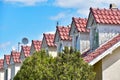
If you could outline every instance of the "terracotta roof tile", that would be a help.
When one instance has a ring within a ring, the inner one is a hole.
[[[21,46],[21,50],[23,50],[25,58],[26,56],[27,58],[30,54],[30,46]]]
[[[0,69],[3,69],[3,65],[4,59],[0,59]]]
[[[6,62],[8,66],[10,63],[10,55],[4,55],[4,59],[6,59]]]
[[[84,54],[83,57],[86,62],[90,62],[97,57],[107,50],[118,42],[120,41],[120,34],[116,36],[112,39],[106,43],[99,47],[94,51],[90,53],[89,52]]]
[[[43,35],[46,41],[46,44],[50,47],[56,47],[56,43],[55,45],[54,40],[55,34],[46,34],[44,33]]]
[[[114,25],[119,24],[120,24],[120,10],[118,9],[104,9],[94,8],[90,8],[90,10],[92,13],[97,23],[108,24],[116,24]]]
[[[41,47],[41,45],[42,41],[36,40],[32,40],[32,43],[35,49],[35,51],[40,51]]]
[[[13,58],[14,63],[21,63],[20,57],[20,53],[16,51],[12,51],[11,54],[12,59]]]
[[[70,27],[58,26],[57,29],[58,32],[60,36],[59,36],[61,40],[67,40],[71,41],[72,39],[69,35]]]
[[[74,18],[73,16],[72,20],[75,24],[75,26],[79,33],[80,32],[89,32],[89,29],[86,28],[87,20],[86,18]]]

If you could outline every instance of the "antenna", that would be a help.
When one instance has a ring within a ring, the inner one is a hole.
[[[60,25],[59,24],[58,20],[57,22],[57,25],[56,26]]]

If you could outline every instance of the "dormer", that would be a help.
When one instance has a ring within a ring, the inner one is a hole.
[[[4,59],[0,59],[0,70],[3,70],[4,69],[3,65],[4,61]]]
[[[21,63],[20,56],[20,52],[15,51],[11,51],[10,63],[11,65],[17,63]]]
[[[10,55],[4,55],[4,66],[3,64],[4,68],[4,80],[9,80],[10,78],[11,73],[10,64]]]
[[[55,34],[45,33],[43,35],[42,43],[41,47],[43,47],[41,48],[45,50],[47,54],[51,55],[52,57],[56,57],[57,55],[57,54],[56,50],[57,52],[56,45],[54,42],[54,40]]]
[[[87,19],[85,18],[79,18],[81,17],[77,18],[73,17],[72,20],[70,31],[69,35],[72,37],[72,47],[81,52],[82,52],[87,49],[89,48],[89,29],[86,28]]]
[[[117,8],[112,8],[112,7],[109,9],[104,9],[94,8],[90,8],[90,11],[87,24],[87,28],[91,29],[90,30],[90,49],[93,50],[97,48],[99,46],[107,41],[113,37],[117,34],[120,33],[120,12],[119,14],[120,10]]]
[[[10,63],[10,55],[4,55],[4,69],[6,69]]]
[[[0,59],[0,80],[4,80],[4,69],[3,65],[4,59]]]
[[[70,47],[72,46],[72,40],[70,36],[69,37],[70,26],[64,27],[66,26],[57,26],[56,29],[55,37],[54,42],[57,46],[57,52],[62,52],[62,50],[63,50],[65,46]]]
[[[10,64],[11,68],[10,66],[11,70],[11,80],[13,80],[14,77],[20,69],[21,65],[20,54],[20,52],[15,51],[11,51]]]
[[[22,62],[26,57],[30,56],[30,46],[21,46],[20,59]]]
[[[30,51],[30,54],[31,56],[34,52],[38,51],[37,52],[41,50],[41,45],[42,41],[38,40],[32,40]]]

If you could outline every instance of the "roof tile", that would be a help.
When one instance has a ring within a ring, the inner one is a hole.
[[[30,46],[21,46],[21,50],[23,50],[25,57],[28,57],[30,54]]]
[[[120,24],[120,15],[119,17],[120,13],[120,10],[118,9],[102,9],[96,8],[98,9],[94,8],[90,8],[90,10],[92,13],[97,23],[108,24],[116,24],[114,25]]]
[[[76,28],[78,31],[79,32],[89,32],[89,31],[86,27],[87,19],[85,18],[74,18],[73,16],[72,20],[75,24]],[[97,15],[96,18],[98,17]]]
[[[0,69],[3,69],[3,65],[4,59],[0,59]]]
[[[35,50],[36,51],[40,51],[41,47],[42,41],[36,40],[32,40],[32,45],[34,46]]]
[[[6,62],[8,66],[10,63],[10,55],[4,55],[4,59],[6,59]]]
[[[14,63],[21,63],[20,57],[20,53],[16,51],[12,51],[11,54],[12,59],[13,58]]]
[[[97,57],[107,50],[118,42],[120,41],[120,34],[116,36],[112,39],[106,43],[99,47],[94,51],[89,53],[90,52],[83,53],[83,55],[82,55],[84,59],[86,62],[90,62]]]
[[[43,35],[46,41],[46,44],[50,47],[56,47],[56,43],[55,45],[54,40],[55,34],[46,34],[44,33]]]
[[[59,27],[58,25],[57,30],[59,34],[60,39],[62,40],[66,40],[71,41],[72,39],[69,35],[70,27],[60,26]]]

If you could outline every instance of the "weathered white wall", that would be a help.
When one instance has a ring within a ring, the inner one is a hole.
[[[11,78],[11,66],[9,64],[8,69],[8,80],[12,79]]]
[[[88,49],[90,45],[89,34],[90,33],[77,33],[73,35],[72,38],[72,47],[78,50],[81,50],[79,51],[82,52],[87,49]],[[75,45],[76,43],[76,39],[75,41],[77,35],[78,37],[79,35],[78,40],[79,42],[77,44],[79,47],[79,49],[77,49]]]
[[[110,54],[104,58],[103,57],[102,64],[102,80],[120,80],[120,47],[119,47],[116,49]]]
[[[16,64],[12,64],[11,67],[11,80],[13,80],[14,77],[20,69],[21,65],[21,63],[14,63]]]
[[[13,64],[11,64],[11,80],[13,80],[15,73],[15,65]]]
[[[62,44],[62,48],[63,50],[65,46],[70,47],[72,46],[72,42],[70,41],[61,41],[57,42],[57,52],[62,52],[58,50],[60,50],[60,44]]]
[[[90,44],[89,37],[89,33],[80,33],[80,52],[82,52],[87,49],[89,48]]]
[[[19,63],[15,64],[15,76],[19,70],[20,70],[21,64],[22,63]]]
[[[113,37],[118,33],[120,33],[120,25],[110,25],[100,24],[99,26],[98,24],[99,36],[99,44],[101,44],[107,41]]]
[[[4,80],[4,70],[0,70],[0,80]]]
[[[50,49],[49,47],[48,53],[49,51],[49,55],[53,56],[51,57],[56,57],[57,55],[57,48],[55,47],[51,47]]]

